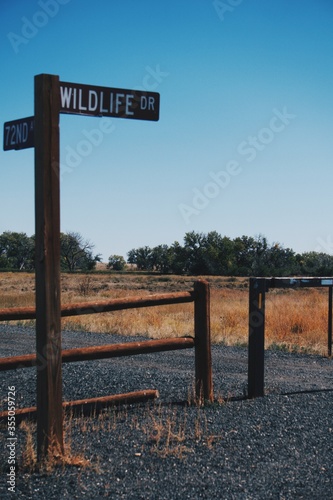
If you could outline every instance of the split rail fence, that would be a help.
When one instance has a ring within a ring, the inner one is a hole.
[[[61,351],[61,359],[63,363],[101,359],[191,348],[195,348],[195,390],[197,402],[212,401],[213,396],[210,327],[210,291],[208,282],[201,280],[194,282],[194,289],[189,291],[114,299],[108,301],[94,302],[85,302],[61,306],[61,317],[116,311],[133,308],[138,308],[194,302],[194,337],[185,337],[154,340],[69,349]],[[79,410],[84,413],[91,412],[91,410],[115,404],[137,402],[158,397],[158,390],[147,390],[77,401],[63,402],[63,409],[70,408],[74,411]],[[45,359],[39,355],[29,354],[14,357],[0,358],[0,371],[10,370],[35,366],[40,370],[45,364]],[[0,321],[36,319],[36,310],[32,307],[27,308],[9,308],[0,310]],[[17,409],[15,414],[19,418],[36,415],[37,410],[36,406],[31,408]],[[0,414],[0,418],[7,418],[8,411]]]

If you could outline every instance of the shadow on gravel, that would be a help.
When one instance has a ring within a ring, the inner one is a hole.
[[[333,394],[333,389],[315,389],[313,390],[304,390],[287,392],[283,392],[279,395],[284,396],[300,395],[305,394],[313,394],[328,393],[332,392]]]

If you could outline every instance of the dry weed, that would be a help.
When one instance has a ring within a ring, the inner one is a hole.
[[[148,442],[151,446],[151,452],[156,454],[163,458],[173,456],[182,459],[186,453],[190,453],[194,452],[194,446],[199,443],[210,448],[222,437],[210,433],[208,420],[203,410],[198,405],[196,417],[193,424],[189,423],[189,419],[186,408],[178,410],[177,407],[163,407],[161,404],[148,412],[148,422],[142,429],[148,438]]]
[[[184,454],[193,451],[193,450],[183,444],[186,438],[186,423],[187,415],[185,409],[181,419],[176,410],[165,409],[160,404],[157,408],[149,411],[149,418],[148,425],[142,428],[148,439],[148,443],[152,444],[151,452],[155,453],[164,458],[168,456],[174,456],[178,458],[183,458]]]
[[[51,473],[55,467],[69,465],[77,467],[84,467],[91,466],[90,461],[85,458],[83,452],[74,452],[72,448],[72,441],[71,437],[72,427],[72,417],[68,421],[64,420],[64,450],[61,450],[57,441],[51,437],[50,450],[46,458],[39,463],[37,461],[36,442],[35,444],[36,427],[35,423],[27,420],[23,420],[20,425],[20,429],[26,432],[25,445],[22,449],[22,454],[19,460],[19,465],[22,470],[32,473],[36,470],[41,470],[47,473]]]

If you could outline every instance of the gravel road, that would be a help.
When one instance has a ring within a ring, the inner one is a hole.
[[[265,397],[252,400],[245,399],[247,383],[247,349],[239,347],[212,346],[215,403],[203,408],[188,404],[194,381],[194,351],[190,350],[160,353],[107,360],[63,364],[63,400],[80,399],[145,389],[159,389],[159,400],[139,405],[129,405],[106,411],[98,418],[72,418],[65,442],[70,442],[73,456],[84,456],[90,462],[83,466],[57,466],[50,472],[29,472],[22,465],[22,450],[26,448],[27,432],[17,426],[15,493],[9,492],[7,480],[9,448],[7,424],[1,424],[0,435],[2,449],[0,498],[58,499],[101,498],[144,500],[229,499],[333,499],[333,383],[332,360],[324,357],[265,351]],[[8,386],[16,386],[16,407],[35,406],[35,368],[0,373],[2,410],[6,410]],[[34,353],[35,333],[33,329],[0,324],[0,357]],[[133,341],[133,338],[80,332],[63,332],[63,348]]]

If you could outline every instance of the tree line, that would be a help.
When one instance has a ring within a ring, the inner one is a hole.
[[[315,252],[295,253],[291,248],[285,248],[279,243],[270,244],[265,236],[261,235],[255,237],[243,236],[232,239],[213,231],[206,234],[192,231],[185,234],[183,244],[176,241],[171,245],[162,244],[154,247],[145,246],[130,250],[127,255],[127,263],[123,256],[115,255],[110,255],[107,266],[110,270],[119,271],[125,270],[128,263],[140,271],[156,272],[166,274],[249,276],[333,276],[333,256],[325,253]],[[6,231],[0,235],[0,270],[7,270],[33,271],[35,266],[35,236],[30,237],[25,234]],[[69,232],[60,234],[61,248],[61,270],[65,272],[84,271],[95,270],[97,262],[101,261],[100,255],[94,255],[93,251],[94,245],[76,232]]]
[[[35,267],[35,236],[28,237],[26,233],[21,233],[6,231],[0,235],[0,270],[8,270],[33,271]],[[94,245],[76,232],[60,233],[61,254],[61,258],[60,262],[62,271],[72,272],[77,270],[88,271],[95,269],[96,263],[100,261],[100,255],[93,255],[93,251]]]
[[[159,245],[153,248],[146,246],[130,250],[128,254],[128,262],[135,265],[140,270],[168,273],[198,275],[255,276],[333,276],[333,256],[313,251],[300,254],[296,253],[290,248],[285,248],[279,243],[270,244],[265,236],[261,235],[255,237],[243,236],[232,239],[221,235],[214,231],[205,234],[192,231],[185,234],[183,246],[176,242],[171,245]]]

